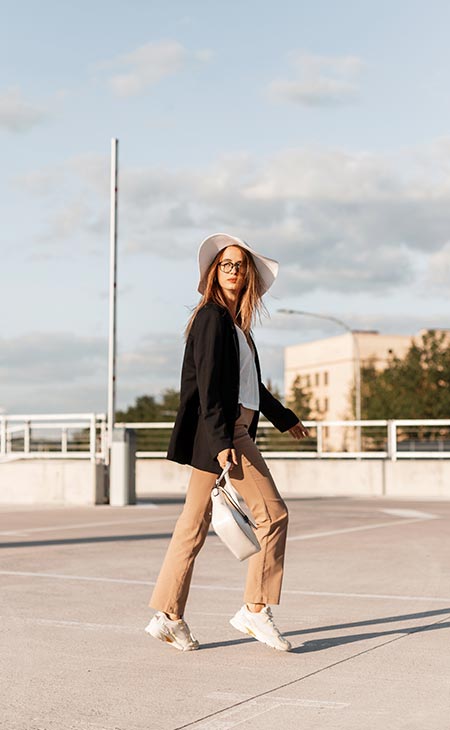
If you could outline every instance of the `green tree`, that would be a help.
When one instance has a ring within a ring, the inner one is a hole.
[[[267,381],[265,384],[270,393],[279,400],[282,400],[280,392],[278,388],[272,384],[272,382],[270,378],[269,377]]]
[[[136,398],[135,404],[124,411],[116,411],[116,422],[174,422],[179,404],[179,392],[174,389],[166,389],[163,393],[159,402],[152,396],[146,395]],[[171,431],[170,429],[152,429],[137,429],[137,450],[142,451],[166,451],[167,449]]]
[[[300,376],[297,376],[293,383],[290,397],[286,405],[295,412],[301,420],[310,420],[312,411],[311,406],[312,393],[309,389],[302,388],[300,384],[301,380]]]
[[[258,433],[258,446],[265,451],[290,451],[309,450],[311,447],[311,442],[307,440],[296,441],[287,433],[281,433],[274,429],[270,428],[268,429],[261,429]],[[290,408],[295,412],[302,421],[310,419],[311,414],[310,401],[312,396],[310,392],[304,389],[300,385],[300,378],[298,375],[293,384],[291,394],[286,404]],[[277,390],[272,390],[268,380],[267,387],[279,400],[280,396]],[[261,423],[265,419],[260,419]]]
[[[175,419],[179,404],[179,392],[174,389],[169,388],[164,391],[159,402],[152,396],[146,395],[137,397],[134,405],[129,407],[125,411],[116,411],[116,422],[142,422],[173,421]]]
[[[449,418],[450,412],[450,347],[446,333],[430,330],[423,334],[421,342],[413,341],[404,358],[390,355],[387,367],[381,371],[376,369],[373,361],[366,364],[361,371],[362,417],[366,419],[396,418],[415,419]]]
[[[129,407],[123,411],[120,410],[116,411],[116,422],[140,422],[155,421],[159,420],[159,407],[154,396],[144,395],[143,396],[137,397],[134,405]]]
[[[388,419],[429,419],[450,418],[450,345],[447,333],[428,330],[417,343],[414,339],[409,349],[403,359],[391,354],[387,366],[382,370],[377,369],[373,359],[365,363],[361,370],[361,406],[362,418],[367,420]],[[404,426],[398,429],[398,441],[404,441],[417,439],[436,440],[449,437],[449,428]],[[382,428],[378,434],[373,428],[363,429],[363,438],[367,447],[381,448],[386,446]],[[354,414],[354,387],[349,396],[350,413]]]

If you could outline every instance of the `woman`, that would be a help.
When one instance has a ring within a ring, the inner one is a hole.
[[[292,411],[284,407],[262,384],[258,355],[250,331],[256,314],[261,312],[263,295],[273,283],[278,272],[278,263],[255,252],[242,240],[226,234],[215,234],[202,241],[198,255],[200,274],[199,292],[203,295],[186,327],[186,345],[182,369],[180,403],[167,455],[168,459],[193,466],[182,514],[178,520],[149,604],[157,612],[145,630],[151,635],[183,651],[196,649],[199,645],[183,618],[196,556],[204,543],[211,520],[211,490],[227,461],[231,462],[230,479],[250,509],[258,526],[256,532],[262,550],[250,557],[243,607],[229,620],[235,628],[276,649],[287,651],[292,647],[275,626],[269,604],[279,604],[288,520],[287,508],[255,443],[256,433],[260,410],[281,432],[288,431],[297,440],[310,434]]]

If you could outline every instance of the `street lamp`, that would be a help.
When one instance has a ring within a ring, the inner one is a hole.
[[[118,139],[114,138],[111,141],[110,220],[110,265],[109,300],[109,328],[108,351],[108,395],[107,418],[107,464],[110,465],[115,417],[116,397],[116,306],[117,284],[117,223],[118,201]]]
[[[361,365],[359,345],[357,339],[356,334],[352,328],[345,322],[333,316],[309,312],[300,310],[286,309],[278,309],[278,313],[303,315],[332,321],[342,326],[352,335],[354,368],[355,407],[355,414],[357,422],[361,422]],[[361,453],[361,427],[358,423],[357,432],[357,451]]]

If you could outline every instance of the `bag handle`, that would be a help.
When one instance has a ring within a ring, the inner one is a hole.
[[[225,476],[229,471],[231,467],[231,462],[227,461],[220,475],[216,480],[216,486],[220,486],[220,483]]]
[[[239,512],[246,522],[250,524],[254,529],[257,529],[257,526],[245,511],[244,511],[239,503],[232,493],[225,486],[221,486],[220,482],[225,477],[226,486],[229,479],[228,473],[231,467],[231,462],[227,461],[225,466],[220,476],[216,479],[215,486],[218,490],[221,490],[228,500],[233,506]],[[234,489],[232,485],[230,481],[230,486]]]

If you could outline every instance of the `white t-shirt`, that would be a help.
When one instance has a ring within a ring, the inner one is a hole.
[[[237,325],[235,325],[239,340],[240,362],[240,377],[239,402],[245,407],[254,410],[259,410],[259,391],[258,378],[254,356],[244,333]]]

